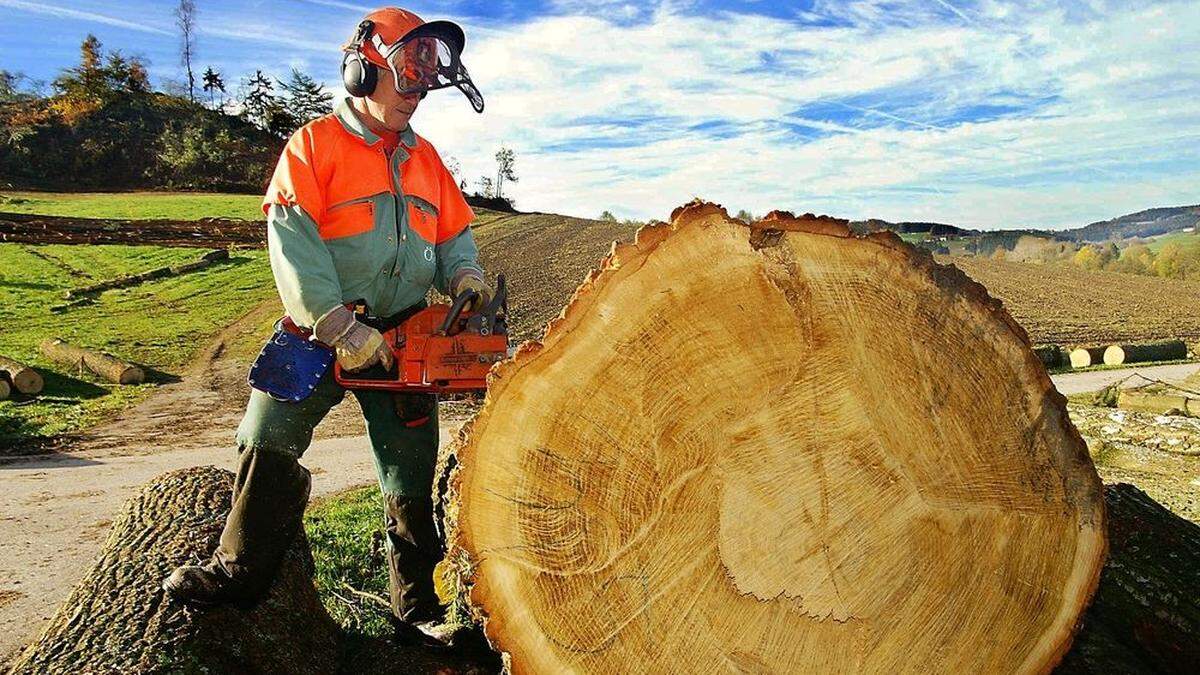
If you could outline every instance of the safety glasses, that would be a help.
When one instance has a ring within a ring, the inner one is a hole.
[[[482,112],[484,106],[483,97],[471,80],[457,50],[453,49],[443,40],[432,36],[422,36],[400,41],[393,45],[386,45],[376,33],[371,38],[372,46],[385,60],[394,76],[394,85],[399,94],[420,93],[453,86],[457,88],[468,98],[476,112]]]

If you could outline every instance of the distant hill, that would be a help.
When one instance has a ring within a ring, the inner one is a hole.
[[[1065,230],[1060,233],[1077,241],[1096,242],[1134,237],[1148,237],[1180,230],[1200,224],[1200,205],[1152,208],[1104,221],[1094,222],[1080,228]]]
[[[944,223],[926,222],[891,222],[879,219],[871,219],[850,222],[851,228],[860,233],[890,229],[908,240],[932,249],[939,249],[938,243],[957,239],[962,241],[941,246],[943,252],[962,254],[988,254],[998,246],[1011,250],[1021,238],[1044,239],[1046,243],[1063,242],[1100,242],[1138,237],[1150,237],[1200,226],[1200,205],[1152,208],[1103,221],[1094,222],[1081,227],[1055,231],[1039,229],[1001,230],[977,230]]]
[[[925,233],[932,237],[941,236],[961,236],[975,234],[979,234],[979,231],[962,228],[948,224],[928,222],[898,222],[894,223],[878,219],[870,219],[863,221],[853,221],[849,224],[854,231],[861,233],[884,230],[890,230],[900,234],[912,234]]]

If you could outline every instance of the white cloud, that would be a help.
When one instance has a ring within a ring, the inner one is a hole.
[[[0,0],[0,7],[6,7],[23,11],[58,17],[89,21],[142,32],[164,35],[172,34],[168,30],[141,22],[129,21],[124,19],[94,12],[89,12],[42,2],[28,2],[21,0]]]
[[[468,178],[493,173],[492,154],[502,142],[516,149],[520,182],[510,187],[521,208],[594,216],[607,208],[623,216],[666,218],[672,208],[696,195],[722,202],[733,209],[823,211],[850,217],[933,218],[978,226],[1066,226],[1159,204],[1200,201],[1200,113],[1194,103],[1200,90],[1200,54],[1192,38],[1200,28],[1200,6],[1193,2],[1109,6],[1071,13],[1039,4],[869,1],[817,3],[804,23],[747,15],[693,16],[673,5],[660,5],[648,21],[626,25],[596,17],[612,17],[611,3],[577,5],[577,14],[548,17],[481,33],[464,21],[471,42],[464,59],[488,100],[486,114],[477,117],[454,90],[432,94],[413,122],[418,130],[460,161]],[[1013,106],[1009,115],[969,121],[955,111],[976,105]],[[804,106],[836,107],[853,96],[844,119],[805,119]],[[722,123],[739,134],[719,139],[691,126]],[[622,126],[637,115],[655,119],[652,128]],[[810,136],[789,132],[779,124],[785,121],[813,131]],[[902,114],[881,97],[904,96]],[[835,19],[832,26],[810,25],[818,14]],[[772,72],[749,72],[772,59]],[[605,147],[621,140],[637,141],[633,147]]]

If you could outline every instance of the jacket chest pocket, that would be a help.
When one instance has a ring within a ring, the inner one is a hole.
[[[431,201],[418,195],[406,195],[405,199],[410,229],[427,241],[437,243],[438,206]]]
[[[320,237],[324,240],[337,239],[370,232],[374,226],[374,204],[369,197],[353,200],[327,208],[324,220],[319,226],[318,230]]]
[[[436,255],[435,248],[437,225],[437,207],[429,201],[419,196],[409,195],[405,197],[409,228],[415,236],[409,238],[404,276],[410,282],[423,286],[432,284],[436,269]]]

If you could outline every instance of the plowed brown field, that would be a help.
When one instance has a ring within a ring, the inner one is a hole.
[[[1086,271],[1066,264],[1052,265],[997,261],[985,258],[937,256],[939,262],[952,263],[985,286],[993,296],[1001,299],[1010,313],[1028,332],[1033,342],[1062,344],[1123,342],[1179,338],[1191,342],[1200,338],[1200,283],[1114,272]]]

